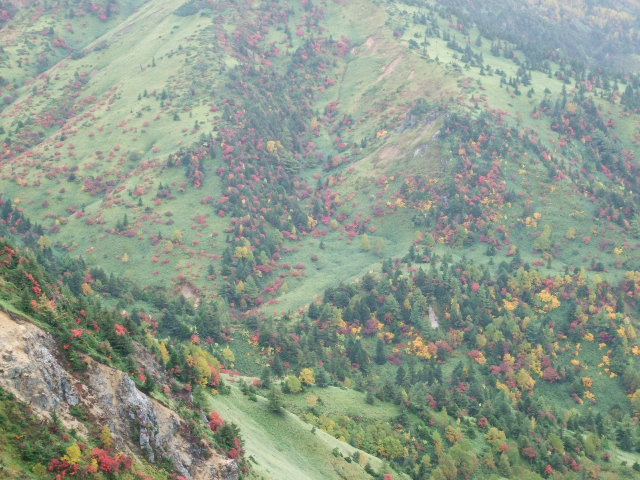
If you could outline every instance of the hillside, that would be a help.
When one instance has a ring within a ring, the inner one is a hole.
[[[86,355],[132,376],[145,375],[152,354],[167,388],[195,393],[183,401],[210,422],[220,417],[238,426],[221,436],[211,425],[213,448],[241,459],[239,473],[254,478],[568,478],[633,478],[640,466],[640,349],[637,338],[640,286],[640,176],[638,170],[640,89],[638,25],[638,1],[553,1],[311,0],[173,1],[167,0],[35,1],[0,1],[0,91],[0,234],[48,274],[49,295],[7,270],[3,308],[54,326],[61,345],[79,345],[71,364]],[[46,303],[65,296],[89,339],[76,338],[77,326]],[[87,305],[109,322],[109,335],[77,316]],[[114,325],[122,325],[150,354],[138,358]],[[172,408],[159,385],[146,385]]]
[[[49,478],[81,475],[85,478],[117,478],[143,480],[171,477],[214,480],[279,477],[284,471],[293,478],[368,478],[362,467],[342,458],[360,452],[362,464],[383,468],[380,460],[322,432],[312,432],[313,427],[291,412],[273,413],[265,399],[246,400],[236,384],[238,372],[225,368],[221,361],[229,361],[220,351],[212,355],[192,343],[188,345],[160,342],[153,337],[149,325],[136,325],[120,315],[104,311],[98,303],[87,303],[52,284],[37,259],[3,242],[0,266],[3,293],[0,299],[0,420],[4,430],[0,440],[0,467],[7,478]],[[28,296],[39,292],[39,302],[26,300]],[[20,311],[23,305],[28,305],[29,314]],[[20,278],[26,278],[29,283],[21,285]]]
[[[193,455],[192,438],[179,432],[185,423],[178,415],[160,403],[147,397],[138,389],[128,375],[87,359],[86,374],[80,378],[67,372],[55,357],[61,355],[53,349],[54,341],[52,337],[23,319],[0,312],[1,337],[2,375],[0,382],[7,412],[17,408],[22,411],[28,426],[30,411],[46,418],[56,415],[56,419],[50,420],[52,427],[62,429],[61,424],[74,432],[77,439],[79,434],[87,438],[99,432],[100,443],[104,453],[94,449],[90,454],[85,451],[85,455],[96,460],[104,472],[133,471],[130,459],[122,459],[121,448],[135,452],[148,463],[159,463],[161,459],[180,473],[194,479],[238,479],[237,467],[232,460],[202,452],[199,458]],[[53,434],[60,433],[51,446],[41,445],[30,445],[5,439],[6,443],[28,449],[17,457],[22,461],[17,465],[36,463],[30,470],[38,477],[38,472],[48,466],[50,471],[69,474],[87,460],[71,459],[70,449],[75,444],[67,435],[51,430]],[[64,456],[57,465],[55,458],[47,459],[45,455],[64,450],[67,443],[67,465],[63,464]],[[12,406],[13,400],[9,394],[14,394],[20,400],[29,404],[29,408]],[[10,472],[16,467],[5,461],[4,469]],[[5,413],[4,423],[7,427],[12,423]],[[159,476],[166,473],[157,468],[154,473]],[[132,433],[139,430],[139,439]],[[117,441],[116,449],[112,450],[114,440]],[[37,437],[36,432],[28,432],[33,437]],[[19,438],[23,432],[17,428]],[[48,460],[52,463],[39,463]]]
[[[471,24],[447,24],[438,18],[447,14],[425,2],[425,7],[369,4],[363,1],[291,8],[275,3],[267,16],[257,6],[244,15],[223,1],[214,9],[194,1],[178,11],[172,1],[118,6],[118,15],[131,10],[126,19],[114,15],[92,29],[91,17],[71,13],[66,32],[40,40],[60,55],[66,50],[49,44],[67,44],[67,56],[35,77],[20,56],[5,48],[7,92],[3,115],[5,138],[2,173],[4,195],[43,228],[42,244],[83,256],[90,264],[144,283],[189,284],[201,295],[211,296],[221,291],[235,304],[248,295],[231,295],[239,280],[250,283],[252,298],[244,298],[243,310],[284,292],[285,308],[298,307],[329,284],[322,279],[346,280],[367,272],[382,255],[405,251],[425,226],[414,222],[422,207],[397,196],[416,178],[436,178],[441,193],[460,168],[438,157],[464,160],[469,134],[491,137],[491,130],[476,125],[473,132],[457,131],[444,142],[436,137],[450,109],[471,119],[483,111],[498,136],[501,123],[519,136],[501,162],[501,181],[509,180],[510,209],[501,213],[523,218],[537,211],[562,235],[574,227],[577,235],[590,236],[584,227],[625,187],[632,192],[635,175],[613,182],[618,166],[604,162],[605,171],[580,173],[572,156],[585,149],[584,137],[608,143],[607,120],[621,118],[611,156],[633,155],[634,121],[613,102],[602,102],[609,78],[586,78],[567,91],[570,72],[562,61],[522,64],[518,46],[484,39]],[[604,185],[601,202],[574,197],[570,201],[573,223],[527,181],[533,176],[542,181],[560,176],[556,186],[563,193],[597,194]],[[46,30],[61,12],[43,10],[33,31]],[[283,265],[302,265],[297,278],[282,283],[265,278],[290,273]],[[468,193],[467,207],[488,205],[489,197]],[[25,7],[8,25],[32,19],[34,12]],[[474,241],[492,235],[491,231],[466,227]],[[224,278],[238,259],[244,264],[231,283]],[[372,249],[362,250],[357,236],[368,233]],[[526,257],[529,237],[513,240]],[[88,43],[72,41],[77,23]],[[419,187],[438,208],[438,194]],[[612,243],[603,224],[600,244]],[[255,258],[237,257],[247,245]],[[590,261],[591,253],[562,262]],[[572,107],[569,116],[558,110],[558,103]],[[618,208],[630,223],[636,214]],[[601,163],[600,148],[589,156]],[[359,11],[368,11],[368,18],[356,18]],[[493,228],[510,226],[493,220]]]
[[[264,269],[278,269],[278,263],[298,263],[293,244],[273,231],[311,233],[310,221],[317,223],[316,236],[325,236],[327,269],[333,267],[332,254],[345,248],[345,227],[358,215],[348,212],[348,200],[339,200],[336,206],[315,206],[340,194],[328,184],[310,198],[321,168],[351,161],[352,151],[335,139],[345,130],[359,142],[381,130],[380,117],[396,116],[407,107],[381,104],[409,76],[428,79],[434,67],[422,63],[411,67],[400,44],[384,37],[367,39],[365,27],[383,24],[382,12],[359,25],[337,23],[343,5],[336,5],[324,15],[309,7],[292,14],[275,11],[265,17],[258,8],[243,16],[234,6],[221,6],[209,15],[176,16],[174,2],[147,2],[133,16],[14,92],[14,100],[4,108],[4,132],[10,132],[2,170],[6,198],[24,200],[21,204],[30,218],[42,225],[48,243],[64,248],[109,271],[120,272],[143,282],[175,283],[184,278],[210,296],[224,285],[208,278],[222,269],[226,248],[233,254],[242,241],[224,242],[225,233],[240,221],[260,223],[259,204],[250,209],[252,219],[245,220],[241,197],[284,195],[292,206],[282,205],[270,212],[262,229],[269,243],[253,254]],[[427,88],[435,101],[448,97],[453,82],[427,81],[396,93],[411,98]],[[339,276],[352,277],[376,262],[376,255],[364,255],[353,247],[353,266]],[[260,152],[267,165],[275,159],[283,165],[273,172],[257,165],[244,174],[243,157]],[[357,99],[367,97],[367,103],[380,104],[357,129],[348,118],[364,115]],[[273,131],[283,118],[282,103],[302,109],[283,132]],[[293,90],[280,92],[272,86],[274,98],[264,97],[263,82],[289,82]],[[256,94],[262,98],[245,123],[236,123]],[[246,84],[232,81],[249,64],[257,69]],[[314,40],[321,43],[314,47],[315,63],[300,61]],[[280,185],[281,191],[265,192],[262,179]],[[337,29],[325,38],[320,36],[328,23]],[[408,238],[395,238],[391,232],[386,243],[401,241],[408,247]],[[355,3],[347,7],[355,13],[367,6]],[[360,48],[359,56],[345,61],[345,55]],[[311,77],[316,77],[306,90],[296,92]],[[376,78],[376,90],[371,92],[369,79]],[[327,228],[339,216],[339,228]],[[299,29],[295,25],[305,21],[308,27]],[[273,259],[274,252],[283,257],[281,262]],[[264,56],[261,66],[253,58]],[[341,103],[344,111],[331,111]],[[295,172],[301,174],[292,185]]]

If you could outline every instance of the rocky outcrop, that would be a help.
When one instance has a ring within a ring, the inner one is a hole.
[[[73,386],[75,382],[74,378],[68,374],[52,353],[55,349],[55,341],[49,334],[30,323],[14,320],[0,311],[0,385],[15,394],[19,399],[29,402],[36,411],[49,413],[54,411],[63,410],[67,407],[78,405],[80,401]]]
[[[134,455],[142,455],[152,463],[164,458],[171,460],[179,474],[195,480],[238,480],[237,463],[225,458],[190,436],[184,422],[175,412],[137,389],[134,382],[127,374],[86,357],[88,367],[81,377],[67,371],[57,357],[56,341],[48,332],[19,317],[0,312],[0,386],[14,394],[18,399],[31,405],[35,412],[49,418],[54,411],[67,426],[86,432],[85,426],[69,413],[73,406],[82,406],[97,425],[108,425],[118,446]]]

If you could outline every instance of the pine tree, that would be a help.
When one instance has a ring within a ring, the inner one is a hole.
[[[372,405],[375,403],[375,398],[371,390],[368,390],[366,394],[365,401],[367,404]]]
[[[378,339],[376,346],[375,360],[376,364],[380,365],[384,365],[386,362],[386,357],[384,349],[384,342],[380,339]]]
[[[319,387],[325,387],[329,385],[330,380],[324,368],[319,368],[316,374],[316,385]]]
[[[261,373],[260,378],[261,386],[264,388],[270,388],[272,383],[271,370],[269,367],[264,367]]]
[[[280,356],[276,355],[273,362],[272,367],[273,372],[276,377],[281,377],[284,373],[284,368],[281,361]]]
[[[283,413],[283,408],[284,404],[283,400],[282,393],[276,390],[276,388],[271,388],[267,396],[269,410],[274,413],[279,414]]]

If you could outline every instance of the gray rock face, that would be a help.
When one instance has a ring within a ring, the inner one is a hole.
[[[3,379],[2,384],[9,390],[28,392],[29,400],[35,408],[50,411],[59,410],[64,405],[73,406],[78,405],[79,399],[73,388],[74,379],[65,370],[51,352],[55,345],[53,338],[41,329],[29,328],[29,324],[20,324],[13,322],[15,328],[3,324],[0,333],[0,375]]]
[[[151,399],[137,389],[132,379],[125,375],[116,375],[110,379],[102,375],[102,369],[93,363],[88,376],[88,386],[91,391],[96,393],[96,404],[101,406],[103,411],[113,412],[113,419],[103,418],[109,425],[112,432],[116,433],[121,437],[126,437],[127,433],[131,436],[130,432],[123,431],[132,424],[139,431],[135,436],[139,438],[139,446],[149,462],[155,462],[157,458],[156,452],[162,451],[164,445],[157,441],[158,421],[156,409]],[[114,421],[117,418],[125,421],[120,422]]]
[[[86,358],[88,366],[81,379],[67,371],[56,357],[56,345],[52,336],[35,325],[0,312],[0,385],[22,401],[29,403],[38,414],[49,418],[54,410],[61,420],[70,427],[83,431],[85,427],[69,414],[70,407],[82,405],[99,424],[108,426],[119,448],[126,450],[133,455],[143,454],[150,463],[166,458],[171,460],[180,474],[194,480],[237,480],[239,475],[236,462],[219,455],[204,445],[193,443],[181,418],[174,412],[137,389],[132,379],[120,371]]]

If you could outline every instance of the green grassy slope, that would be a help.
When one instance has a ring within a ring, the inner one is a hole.
[[[259,396],[256,402],[251,401],[233,386],[229,396],[216,396],[209,401],[211,408],[220,413],[225,420],[232,421],[240,427],[246,447],[247,455],[254,459],[253,467],[256,478],[274,479],[287,478],[295,478],[313,480],[336,478],[365,479],[370,477],[359,464],[347,461],[341,456],[332,454],[335,448],[345,457],[350,457],[357,449],[332,437],[326,433],[301,420],[298,416],[286,411],[281,414],[275,414],[268,409],[267,400]],[[375,471],[381,470],[382,462],[378,459],[362,452],[363,457]]]
[[[230,396],[207,397],[207,406],[239,425],[257,478],[369,478],[362,467],[346,460],[357,444],[415,478],[463,478],[466,469],[491,478],[578,478],[582,475],[630,478],[638,461],[636,343],[640,273],[640,77],[631,67],[637,54],[638,0],[614,3],[530,1],[340,0],[223,2],[152,0],[122,3],[109,18],[64,14],[27,8],[0,29],[0,38],[18,40],[3,51],[0,122],[0,203],[7,231],[22,234],[17,211],[38,225],[29,242],[35,250],[83,257],[87,270],[73,277],[83,297],[112,295],[119,308],[147,312],[162,325],[153,335],[174,335],[234,366],[222,349],[230,345],[242,374],[257,376],[264,367],[279,368],[279,379],[308,368],[327,373],[332,388],[306,387],[303,394],[285,395],[286,415],[269,413],[264,397],[253,401],[232,385]],[[121,295],[94,267],[126,277],[142,288]],[[508,433],[503,444],[486,436],[495,425]],[[58,45],[36,69],[36,54],[53,42]],[[476,368],[485,385],[456,378]],[[204,299],[217,299],[221,311],[201,308]],[[380,459],[370,457],[375,472],[386,470]],[[436,311],[440,324],[431,329],[426,320]],[[513,427],[499,423],[506,415],[518,420]],[[158,295],[148,285],[169,287]],[[501,18],[498,30],[490,12]],[[627,417],[636,430],[622,426]],[[37,33],[52,25],[55,33]]]
[[[139,5],[120,5],[120,13],[103,22],[84,18],[83,40],[75,55],[61,60],[35,79],[16,78],[1,116],[7,144],[2,169],[3,193],[45,229],[45,242],[86,258],[92,264],[142,282],[173,284],[187,280],[209,296],[225,284],[220,275],[212,276],[228,243],[229,218],[216,214],[216,204],[228,186],[215,174],[225,161],[220,158],[220,135],[228,125],[222,113],[231,94],[229,74],[239,62],[232,37],[246,34],[237,26],[258,17],[259,7],[244,18],[224,4],[220,13],[177,16],[175,2],[155,0]],[[383,5],[363,0],[345,4],[330,2],[323,4],[322,26],[333,39],[348,38],[348,52],[324,70],[333,84],[317,88],[311,107],[322,125],[314,139],[319,154],[344,165],[326,172],[308,159],[309,166],[297,173],[310,185],[324,181],[324,192],[337,194],[335,214],[347,220],[339,223],[317,223],[322,236],[283,241],[282,262],[308,266],[306,275],[286,282],[279,304],[269,310],[285,310],[303,305],[331,282],[352,279],[375,267],[381,257],[403,254],[419,232],[410,225],[415,211],[393,204],[406,176],[441,179],[452,174],[445,166],[440,131],[444,114],[434,109],[439,105],[455,106],[472,116],[489,109],[499,121],[536,138],[571,178],[572,149],[559,146],[563,138],[550,129],[554,119],[533,113],[541,102],[557,102],[563,89],[571,95],[578,91],[559,76],[531,69],[529,86],[505,84],[520,73],[523,53],[507,41],[500,46],[515,50],[515,56],[495,55],[496,40],[482,37],[482,26],[450,23],[431,2],[413,5],[391,2]],[[593,261],[595,244],[585,247],[560,240],[571,227],[577,238],[590,236],[593,204],[584,197],[573,196],[568,217],[566,204],[554,200],[575,191],[575,184],[564,181],[547,191],[544,164],[526,155],[503,166],[510,191],[517,195],[502,225],[514,229],[521,208],[543,214],[543,224],[553,225],[561,264],[551,262],[551,268]],[[293,6],[289,20],[265,30],[261,43],[281,49],[271,62],[276,73],[291,68],[288,63],[306,38],[306,33],[292,33],[310,10]],[[603,98],[604,88],[595,84],[588,93],[605,118],[615,118],[622,149],[635,150],[636,114],[623,113],[621,106]],[[215,156],[203,164],[204,187],[193,189],[180,166],[172,166],[168,155],[195,144],[210,144]],[[534,260],[531,236],[513,234],[523,259]],[[321,115],[334,104],[337,117],[349,118],[350,124],[341,128]],[[599,243],[620,243],[604,222],[599,225]],[[2,29],[7,34],[17,31],[31,10],[27,10]],[[620,260],[608,250],[597,254],[605,266],[615,266]],[[429,116],[418,121],[412,109],[418,100],[424,102]],[[353,239],[348,224],[360,219],[369,219]],[[7,49],[7,67],[16,72],[17,52]],[[637,263],[638,255],[630,245],[624,259],[630,267]],[[363,229],[370,237],[371,249],[360,248]],[[60,20],[51,13],[38,20],[48,25]],[[550,70],[567,71],[562,63],[547,62]],[[373,215],[376,206],[394,214]],[[336,137],[347,146],[336,150]],[[609,183],[601,174],[595,181]],[[259,281],[260,290],[269,282]]]
[[[17,133],[23,146],[10,153],[2,170],[3,192],[48,231],[48,241],[109,271],[123,273],[136,281],[168,284],[183,275],[210,295],[219,284],[208,282],[207,263],[215,264],[225,248],[222,235],[229,222],[203,203],[208,196],[216,201],[224,191],[214,171],[222,164],[216,160],[205,164],[206,183],[200,191],[187,186],[181,168],[168,168],[166,155],[197,142],[203,134],[216,136],[221,114],[210,111],[221,107],[226,94],[225,73],[236,60],[222,49],[211,29],[211,19],[202,15],[176,16],[174,2],[155,0],[146,3],[107,32],[93,28],[96,40],[84,48],[78,58],[65,58],[39,78],[16,90],[16,100],[4,109],[2,125],[11,142]],[[443,102],[456,87],[436,66],[417,63],[384,25],[385,12],[364,0],[344,6],[328,3],[325,24],[331,26],[331,36],[350,38],[352,57],[338,63],[335,73],[339,85],[319,94],[314,107],[320,113],[329,102],[340,102],[342,111],[357,121],[348,134],[355,139],[372,138],[418,94]],[[382,254],[406,249],[411,238],[392,224],[378,232],[382,246],[379,252],[361,252],[358,242],[351,242],[342,227],[327,232],[327,253],[317,264],[328,269],[287,286],[293,291],[284,301],[282,309],[304,304],[310,292],[324,289],[330,279],[349,279],[372,268]],[[309,259],[318,249],[311,239],[300,249],[292,242],[284,261],[309,265]],[[368,195],[346,195],[348,199],[340,211],[348,217],[355,217],[368,201]],[[330,132],[324,130],[316,142],[323,150],[332,151]],[[383,148],[381,173],[394,155],[393,147]],[[221,29],[231,33],[236,12],[232,10]],[[124,230],[133,231],[131,239],[113,231],[127,220]],[[181,235],[177,249],[165,240],[155,243],[155,235],[171,240]],[[160,198],[156,195],[161,184],[169,189],[171,196]],[[348,268],[342,268],[344,248],[351,252]],[[26,132],[41,132],[42,138],[25,138]],[[282,36],[269,34],[277,45],[283,45]],[[313,183],[313,169],[303,175]],[[304,11],[296,10],[291,26]],[[197,224],[195,219],[206,216],[205,223]],[[346,157],[361,156],[356,150]],[[370,27],[380,32],[370,36]],[[366,104],[375,107],[365,112]],[[57,107],[62,101],[66,110]]]

